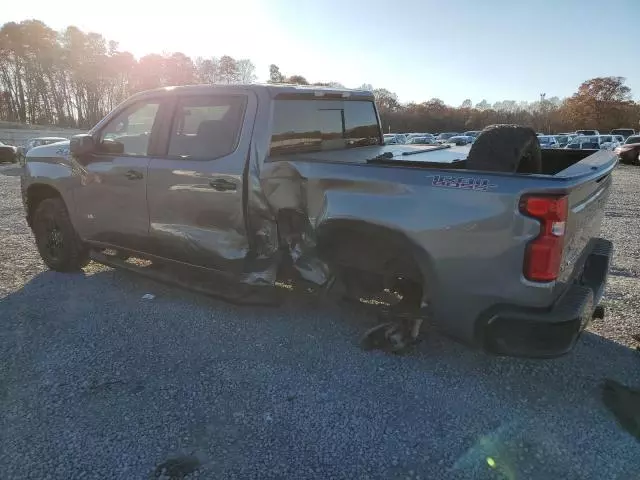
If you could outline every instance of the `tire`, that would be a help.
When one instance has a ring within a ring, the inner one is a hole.
[[[43,261],[52,270],[62,272],[77,272],[89,262],[89,250],[80,239],[71,222],[64,202],[59,198],[47,198],[38,205],[34,214],[33,223],[33,230],[38,250]]]
[[[484,129],[473,144],[469,153],[466,164],[468,170],[490,171],[494,172],[536,174],[542,172],[541,149],[536,134],[532,129],[515,125],[493,125]]]

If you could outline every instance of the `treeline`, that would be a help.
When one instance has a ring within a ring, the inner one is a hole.
[[[86,33],[72,26],[59,33],[38,20],[5,23],[0,29],[0,120],[27,123],[89,128],[119,103],[136,92],[162,86],[204,83],[214,84],[251,83],[257,80],[255,68],[250,59],[235,59],[229,56],[192,58],[180,52],[169,54],[149,54],[137,60],[131,53],[119,50],[117,43],[95,33]],[[605,132],[617,127],[639,128],[640,105],[632,101],[631,92],[622,77],[603,77],[585,81],[573,96],[565,99],[541,97],[539,101],[531,102],[502,101],[490,105],[485,99],[475,104],[469,99],[457,107],[449,106],[437,98],[421,103],[401,104],[394,93],[384,88],[373,89],[371,85],[360,86],[374,91],[385,131],[421,131],[434,132],[476,130],[493,123],[514,123],[531,126],[538,131],[550,132],[571,131],[580,128],[595,128]],[[268,79],[270,83],[310,84],[301,74],[284,75],[276,65],[270,65]],[[343,86],[337,82],[316,82],[312,85]]]
[[[228,56],[192,59],[180,52],[167,55],[149,54],[137,60],[131,53],[119,50],[117,42],[107,41],[101,34],[84,32],[72,26],[58,33],[36,19],[17,23],[6,23],[0,29],[0,119],[25,123],[81,127],[91,127],[114,107],[133,93],[162,86],[202,83],[250,83],[256,80],[255,67],[249,59],[235,59]]]
[[[530,126],[539,132],[550,133],[568,132],[580,129],[597,129],[603,133],[619,127],[629,127],[638,130],[640,126],[640,104],[633,102],[630,89],[624,84],[625,79],[621,77],[600,77],[585,81],[571,97],[562,100],[556,97],[546,99],[543,94],[538,102],[527,102],[503,101],[491,105],[484,100],[474,106],[470,99],[466,100],[458,107],[447,106],[439,99],[435,98],[423,103],[399,104],[396,95],[384,89],[374,90],[385,131],[400,132],[432,132],[478,130],[492,124],[506,123]]]

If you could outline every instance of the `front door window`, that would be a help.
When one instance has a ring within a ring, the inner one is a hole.
[[[98,142],[97,149],[99,153],[133,156],[147,156],[150,137],[159,108],[159,101],[153,101],[135,104],[126,109],[111,120],[101,132]]]

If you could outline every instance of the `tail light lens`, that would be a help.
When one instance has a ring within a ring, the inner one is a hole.
[[[539,221],[541,225],[539,235],[527,245],[524,263],[524,275],[528,280],[540,282],[549,282],[557,279],[560,270],[564,245],[564,238],[568,213],[568,196],[556,196],[528,195],[521,198],[520,209],[522,213]]]

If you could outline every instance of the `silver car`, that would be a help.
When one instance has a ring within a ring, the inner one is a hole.
[[[405,144],[406,143],[406,139],[405,135],[401,134],[384,134],[383,139],[385,145]]]
[[[620,145],[624,143],[624,138],[620,135],[599,135],[600,143],[600,149],[613,150],[620,146]]]
[[[545,149],[554,148],[560,148],[560,144],[556,138],[557,137],[549,135],[546,135],[542,136],[538,136],[538,140],[540,144],[541,148]]]

